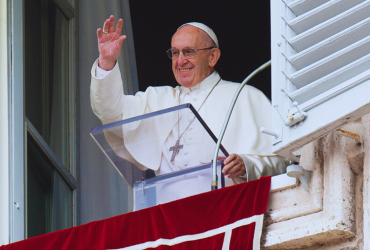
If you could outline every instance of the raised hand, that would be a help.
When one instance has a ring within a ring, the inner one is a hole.
[[[108,20],[104,21],[103,32],[101,28],[97,29],[97,33],[99,54],[99,67],[104,70],[108,71],[113,69],[118,58],[120,54],[123,41],[126,37],[126,35],[121,35],[123,24],[123,20],[119,18],[115,32],[114,29],[114,17],[112,14]]]

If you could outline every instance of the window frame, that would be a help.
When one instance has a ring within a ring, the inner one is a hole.
[[[76,32],[75,9],[67,0],[55,0],[54,2],[68,20],[69,43],[68,50],[68,93],[65,94],[68,96],[68,119],[69,159],[69,171],[63,164],[61,160],[57,158],[53,151],[25,115],[25,145],[27,145],[27,133],[31,136],[44,152],[46,157],[52,162],[55,169],[60,175],[67,185],[71,188],[73,200],[72,217],[73,218],[72,225],[77,226],[77,189],[78,185],[77,180],[77,176],[76,162],[77,158],[76,123],[76,73],[76,40],[75,36]],[[25,230],[27,229],[27,211],[25,211]],[[27,199],[27,183],[25,187],[26,192],[25,203]],[[25,238],[27,236],[27,232],[25,231]],[[27,165],[27,161],[25,161],[25,166]],[[27,179],[25,176],[25,183]]]
[[[24,0],[9,0],[5,3],[7,14],[7,29],[5,29],[7,42],[8,46],[6,58],[8,67],[7,84],[7,117],[9,138],[7,147],[8,151],[8,161],[6,165],[9,166],[9,176],[6,178],[9,182],[8,202],[7,202],[9,210],[7,227],[8,235],[0,238],[5,243],[9,243],[21,240],[27,238],[27,134],[30,134],[37,143],[52,163],[55,169],[66,183],[72,189],[73,205],[72,212],[73,226],[77,226],[77,174],[76,163],[77,159],[76,104],[76,68],[77,50],[75,6],[75,2],[70,0],[57,0],[53,1],[62,11],[69,21],[69,48],[68,50],[69,62],[68,104],[69,134],[70,145],[69,150],[69,157],[70,171],[59,161],[51,149],[25,116],[24,87],[24,22],[26,21],[24,17]],[[5,238],[9,238],[7,242]]]
[[[9,243],[9,217],[10,209],[9,202],[10,198],[9,191],[9,133],[8,125],[9,127],[8,114],[9,116],[8,107],[8,101],[9,97],[8,92],[8,63],[9,59],[8,52],[8,34],[9,30],[8,21],[8,5],[6,1],[0,1],[0,16],[2,17],[0,20],[0,116],[2,120],[2,124],[0,127],[0,167],[0,191],[0,213],[0,245],[7,244]]]
[[[76,179],[74,177],[62,163],[57,157],[53,151],[50,147],[45,141],[36,129],[29,120],[25,116],[25,130],[26,128],[28,134],[32,137],[43,152],[45,155],[51,162],[56,171],[58,172],[66,183],[71,189],[71,190],[75,190],[76,189],[78,184],[77,183]],[[27,145],[27,137],[25,140],[25,145]]]
[[[12,27],[8,31],[8,44],[9,48],[8,53],[8,99],[9,145],[9,205],[10,209],[9,214],[9,242],[13,242],[25,239],[25,191],[24,172],[25,168],[24,126],[24,119],[23,68],[23,24],[24,20],[23,15],[23,0],[9,0],[7,8],[8,12],[8,27]]]

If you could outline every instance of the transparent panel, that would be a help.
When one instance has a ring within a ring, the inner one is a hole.
[[[201,166],[194,167],[144,180],[134,183],[133,191],[134,195],[134,206],[133,210],[135,211],[146,208],[183,198],[209,191],[211,186],[212,177],[211,173],[212,163]],[[222,176],[221,172],[222,166],[222,160],[217,161],[217,175]],[[220,189],[223,185],[222,181],[217,184]]]
[[[64,16],[60,10],[52,1],[36,0],[26,0],[25,5],[25,47],[25,109],[26,115],[54,152],[60,161],[69,169],[69,123],[68,119],[69,107],[69,64],[69,22]]]
[[[27,143],[27,238],[70,227],[72,227],[72,204],[73,198],[72,191],[53,167],[52,165],[38,145],[31,136],[28,136]]]
[[[97,127],[92,130],[91,135],[118,172],[128,183],[132,187],[134,183],[143,179],[148,179],[148,174],[145,170],[150,169],[154,171],[155,178],[172,173],[187,170],[199,166],[206,166],[210,179],[212,174],[210,164],[212,161],[216,145],[217,139],[193,107],[189,104],[182,105],[136,117],[113,123]],[[224,157],[229,155],[222,146],[219,152],[219,157]],[[143,171],[132,171],[131,164]],[[223,180],[223,176],[219,174],[220,179]]]

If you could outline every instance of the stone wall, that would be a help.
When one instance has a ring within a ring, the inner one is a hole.
[[[304,169],[312,171],[308,191],[300,185],[295,187],[270,194],[269,206],[265,218],[265,224],[262,238],[261,249],[370,249],[370,144],[370,113],[354,122],[341,127],[341,131],[334,131],[321,138],[316,140],[305,146],[302,150],[301,160],[300,164]]]

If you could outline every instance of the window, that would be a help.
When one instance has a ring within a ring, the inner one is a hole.
[[[72,190],[63,179],[53,165],[54,165],[45,155],[43,151],[34,138],[28,133],[27,144],[27,202],[28,206],[27,213],[27,230],[28,234],[27,237],[31,237],[62,229],[74,226],[72,218],[73,214],[73,209],[72,205],[73,201]]]
[[[75,46],[73,41],[74,21],[74,10],[70,1],[62,0],[55,1],[47,0],[26,0],[24,4],[24,17],[25,21],[24,36],[24,66],[25,82],[24,86],[25,110],[27,129],[26,151],[27,165],[26,178],[27,182],[26,186],[27,214],[26,218],[27,238],[73,226],[74,202],[73,193],[76,188],[75,171],[75,157],[74,104],[73,99],[74,91],[73,66],[74,56],[72,52]]]

